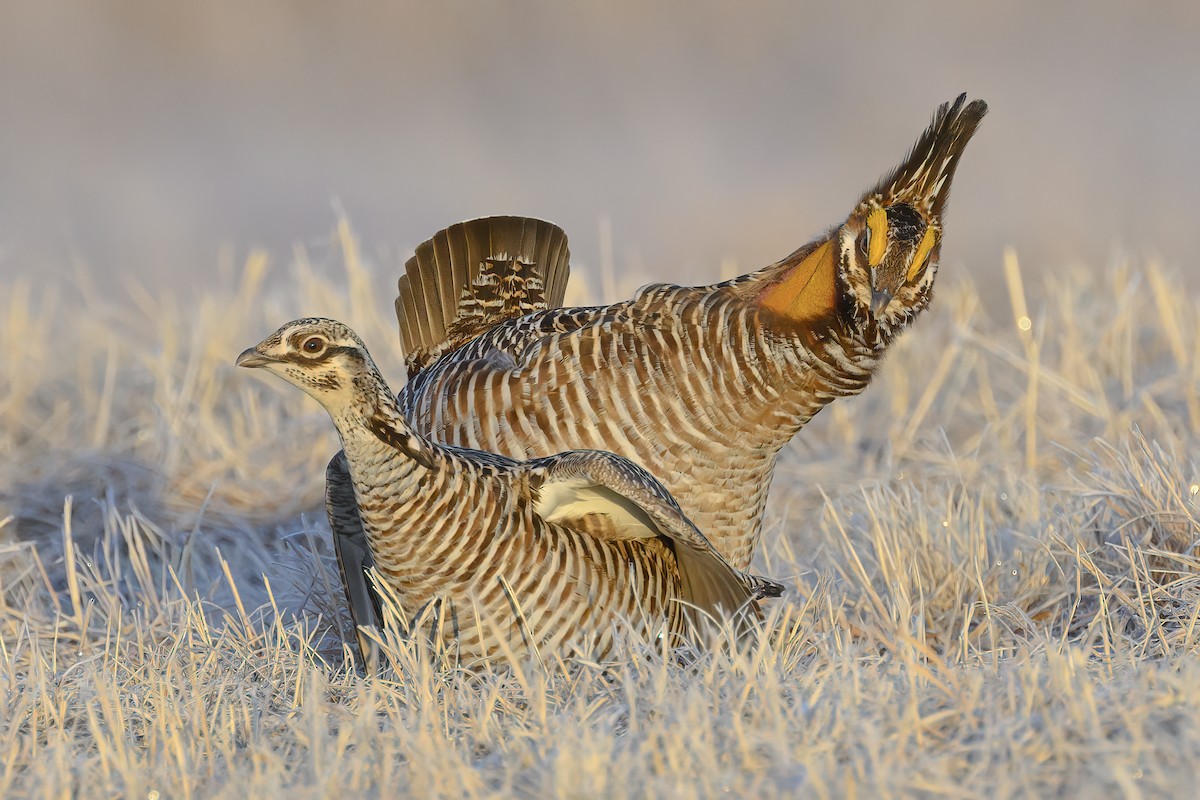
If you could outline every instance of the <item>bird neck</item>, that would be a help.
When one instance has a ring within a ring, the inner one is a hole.
[[[740,294],[760,310],[762,324],[777,334],[780,342],[799,343],[810,350],[812,344],[832,337],[856,351],[864,349],[875,359],[899,333],[899,328],[885,328],[870,310],[870,289],[857,285],[839,266],[837,228],[824,237],[807,244],[780,261],[749,274],[731,283]]]
[[[353,401],[345,406],[330,412],[347,455],[352,464],[356,453],[369,454],[378,458],[381,445],[396,451],[398,455],[427,469],[432,469],[438,446],[422,436],[409,425],[388,385],[373,363],[368,362],[366,371],[353,379]]]

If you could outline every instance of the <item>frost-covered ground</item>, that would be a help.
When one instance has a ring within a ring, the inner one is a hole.
[[[135,289],[121,308],[88,303],[84,291],[0,284],[0,796],[207,797],[367,795],[462,796],[897,796],[1153,795],[1192,793],[1200,776],[1200,475],[1193,457],[1200,439],[1200,313],[1175,276],[1145,265],[1122,265],[1042,281],[1040,265],[1024,265],[1030,307],[986,315],[975,292],[945,268],[935,305],[901,341],[865,395],[833,404],[788,447],[776,477],[758,568],[790,585],[756,646],[689,664],[642,649],[611,666],[522,664],[483,673],[453,671],[408,643],[392,642],[395,671],[381,680],[360,677],[342,643],[347,626],[321,505],[324,464],[337,445],[325,412],[299,393],[233,369],[235,355],[289,318],[320,312],[359,329],[389,378],[401,376],[395,324],[385,311],[397,265],[363,265],[344,226],[344,270],[328,278],[298,257],[264,290],[265,259],[226,264],[203,295],[168,299]],[[1015,261],[1009,260],[1012,297],[1022,298]]]

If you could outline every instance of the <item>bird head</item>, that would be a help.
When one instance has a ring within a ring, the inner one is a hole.
[[[988,109],[981,99],[964,105],[965,93],[952,104],[943,104],[906,159],[863,196],[853,212],[835,233],[839,281],[851,301],[852,314],[857,320],[874,325],[883,341],[888,341],[930,303],[938,267],[945,211],[952,181],[961,154]]]
[[[953,175],[962,152],[986,112],[988,106],[980,99],[964,105],[965,94],[951,104],[943,104],[904,162],[864,195],[845,221],[824,237],[806,245],[780,264],[784,268],[759,296],[763,307],[796,323],[811,323],[848,316],[853,325],[880,344],[886,344],[929,304],[937,271],[946,204]]]
[[[941,230],[940,219],[925,216],[909,203],[900,202],[885,206],[871,205],[854,214],[838,231],[837,238],[839,279],[851,301],[857,319],[874,322],[887,339],[906,324],[929,304],[937,271]]]
[[[357,335],[345,325],[331,319],[307,318],[287,323],[257,345],[242,352],[236,360],[236,366],[264,369],[297,386],[319,402],[335,417],[341,412],[371,398],[378,390],[378,373],[364,345]]]

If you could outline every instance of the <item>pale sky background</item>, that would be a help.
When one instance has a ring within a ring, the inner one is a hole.
[[[712,281],[727,258],[746,271],[781,257],[845,215],[860,192],[902,157],[938,104],[965,90],[992,106],[957,175],[942,265],[994,277],[1005,245],[1014,245],[1030,271],[1109,263],[1119,253],[1160,258],[1197,281],[1195,192],[1200,184],[1200,3],[935,3],[493,2],[389,3],[377,2],[0,0],[0,274],[65,277],[82,261],[114,287],[126,273],[155,288],[200,286],[213,271],[223,248],[240,256],[257,246],[286,261],[295,243],[326,248],[339,203],[381,268],[380,292],[391,288],[396,267],[415,243],[452,221],[493,213],[530,213],[565,226],[577,266],[597,266],[600,219],[611,219],[617,267],[651,280]]]

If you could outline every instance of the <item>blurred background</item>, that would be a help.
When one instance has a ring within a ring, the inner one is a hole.
[[[552,219],[568,229],[575,263],[586,270],[606,258],[608,229],[617,272],[638,278],[700,282],[776,260],[844,216],[860,193],[903,156],[939,104],[962,91],[987,100],[992,110],[962,163],[953,194],[942,270],[968,269],[987,285],[999,274],[1003,246],[1016,246],[1028,271],[1053,271],[1081,263],[1095,269],[1123,257],[1162,259],[1200,286],[1193,249],[1200,106],[1200,3],[1018,2],[995,3],[699,2],[380,2],[0,0],[0,268],[4,276],[70,276],[85,263],[117,297],[129,276],[156,292],[201,287],[222,258],[235,262],[257,246],[286,261],[297,244],[317,253],[330,248],[337,215],[345,212],[381,273],[380,291],[389,295],[396,267],[418,241],[453,221],[493,213],[527,213]]]

